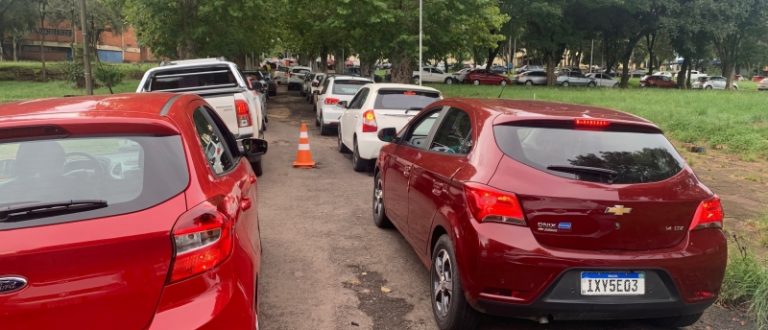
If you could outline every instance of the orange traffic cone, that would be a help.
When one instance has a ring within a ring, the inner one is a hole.
[[[293,167],[302,168],[315,168],[315,163],[312,159],[309,142],[308,129],[306,124],[302,121],[300,128],[300,135],[298,149],[296,159],[293,163]]]

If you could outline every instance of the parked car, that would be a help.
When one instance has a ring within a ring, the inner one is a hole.
[[[301,96],[307,96],[309,91],[309,87],[311,86],[311,83],[314,79],[315,73],[310,72],[310,73],[304,75],[301,88],[300,87],[300,92]]]
[[[692,83],[698,80],[703,77],[707,77],[709,76],[705,73],[695,70],[691,70],[690,76],[690,80],[691,82]],[[673,72],[675,73],[671,73],[671,78],[676,79],[679,73],[680,72]]]
[[[651,76],[645,76],[645,80],[641,80],[640,87],[646,87],[667,88],[676,88],[677,86],[676,82],[670,77],[663,75],[655,75]]]
[[[507,76],[494,73],[494,72],[484,69],[477,69],[469,72],[465,78],[464,83],[471,83],[475,85],[485,84],[486,85],[505,85],[513,83]]]
[[[768,79],[763,79],[758,83],[757,88],[757,90],[760,91],[768,90]]]
[[[467,74],[473,70],[470,68],[464,68],[452,74],[454,84],[455,83],[463,83],[465,79]]]
[[[717,89],[722,90],[726,89],[726,83],[727,81],[725,77],[719,76],[710,76],[702,85],[702,89],[708,90]],[[732,81],[732,89],[738,90],[738,85],[736,81]]]
[[[507,74],[509,69],[507,67],[499,65],[493,65],[491,69],[492,72],[499,74]]]
[[[641,78],[647,75],[648,75],[648,69],[637,69],[629,72],[631,77],[636,78]],[[619,75],[621,75],[620,70],[618,74]]]
[[[266,98],[253,90],[253,86],[243,77],[236,64],[218,59],[196,59],[169,62],[164,65],[150,69],[144,75],[136,91],[137,93],[152,92],[166,92],[201,95],[219,115],[227,126],[230,132],[238,139],[253,137],[262,137],[266,127]],[[251,164],[258,176],[262,174],[261,157],[251,158]]]
[[[262,86],[266,86],[263,92],[268,96],[275,96],[277,93],[277,84],[271,76],[271,74],[265,71],[261,70],[242,70],[242,75],[251,75],[255,76],[255,80],[261,83]]]
[[[325,73],[315,73],[317,74],[312,74],[311,79],[305,81],[305,88],[307,89],[306,93],[306,98],[308,102],[312,103],[312,102],[320,87],[323,80],[326,75]]]
[[[307,73],[311,73],[311,68],[303,66],[294,66],[289,69],[287,76],[287,85],[288,90],[301,90],[302,86],[303,86],[304,78]]]
[[[345,67],[343,74],[345,75],[352,76],[361,76],[361,68],[358,66],[352,66],[348,67]]]
[[[0,220],[1,305],[0,322],[3,329],[151,329],[254,329],[258,327],[258,302],[257,289],[261,255],[257,209],[256,177],[246,159],[266,151],[266,140],[242,139],[243,153],[222,118],[199,96],[187,94],[150,93],[40,100],[0,105],[0,150],[11,171],[0,173]]]
[[[318,80],[317,78],[317,82],[312,84],[312,88],[313,90],[310,96],[309,103],[316,107],[320,92],[321,92],[326,80],[335,75],[329,73],[327,74],[323,74]]]
[[[542,71],[527,71],[522,73],[521,73],[516,76],[516,84],[522,84],[530,86],[535,85],[547,85],[547,76],[546,72]]]
[[[613,78],[611,75],[602,73],[591,73],[586,75],[586,77],[594,80],[596,86],[603,87],[618,87],[619,81]]]
[[[339,103],[344,101],[349,102],[352,98],[362,86],[374,82],[366,78],[350,76],[331,76],[325,80],[319,93],[315,104],[316,120],[316,126],[319,127],[321,135],[330,135],[333,129],[337,127],[341,116],[345,108],[340,107]]]
[[[695,323],[706,309],[717,300],[727,261],[727,240],[722,230],[723,212],[719,198],[700,181],[656,125],[633,115],[595,107],[533,101],[449,99],[430,104],[397,133],[392,129],[381,129],[380,138],[391,143],[382,148],[374,170],[373,221],[378,227],[393,225],[402,233],[430,273],[431,302],[438,329],[473,329],[478,312],[543,320],[574,319],[651,319],[664,326],[679,327]]]
[[[419,74],[418,70],[413,72],[413,78],[416,83],[420,80],[423,82],[439,83],[452,84],[454,81],[452,75],[441,70],[437,68],[429,66],[424,66],[422,74]]]
[[[700,77],[694,81],[692,79],[691,88],[692,89],[703,89],[704,83],[706,83],[709,78],[710,77]]]
[[[442,98],[441,93],[433,88],[415,85],[397,84],[371,84],[363,86],[350,102],[341,101],[340,105],[344,110],[339,122],[338,137],[338,151],[344,153],[352,151],[352,161],[354,170],[359,171],[368,170],[370,163],[378,157],[380,148],[384,143],[377,138],[379,127],[393,127],[400,130],[407,122],[427,105]]]
[[[290,70],[289,67],[285,66],[277,66],[274,71],[273,76],[275,81],[278,85],[282,84],[284,85],[288,84],[288,74]]]
[[[543,66],[539,65],[523,65],[523,66],[517,69],[516,72],[518,74],[529,71],[545,71],[545,69]]]
[[[584,76],[581,72],[577,71],[567,71],[557,77],[557,84],[564,87],[571,86],[579,86],[596,87],[596,81],[592,78]]]

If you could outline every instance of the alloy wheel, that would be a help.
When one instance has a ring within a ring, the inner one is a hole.
[[[442,319],[448,315],[453,299],[453,266],[448,251],[444,249],[440,249],[436,255],[434,260],[432,277],[433,303],[438,314]]]
[[[374,217],[379,218],[383,216],[383,201],[384,195],[382,187],[382,179],[377,179],[375,187],[373,194],[373,207]]]

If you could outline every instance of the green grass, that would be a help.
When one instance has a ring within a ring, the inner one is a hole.
[[[85,95],[85,90],[73,88],[71,83],[63,81],[53,81],[45,83],[38,82],[16,81],[0,81],[0,103],[23,100],[43,98],[60,97],[70,95]],[[139,83],[139,80],[125,80],[113,88],[114,93],[119,93],[134,92]],[[98,95],[109,94],[109,91],[105,86],[94,90],[94,94]]]
[[[746,248],[738,238],[734,238],[734,242],[737,248],[737,252],[731,253],[722,286],[719,299],[720,303],[727,306],[742,307],[746,307],[756,320],[758,329],[768,329],[768,271],[765,260],[760,260],[747,252]]]
[[[747,160],[768,159],[768,93],[758,93],[752,82],[741,82],[742,88],[738,91],[665,90],[632,88],[628,89],[590,88],[561,88],[509,86],[504,90],[502,98],[515,99],[533,99],[600,106],[628,112],[645,118],[657,124],[672,138],[677,141],[727,149]],[[444,85],[434,85],[448,97],[466,97],[497,98],[502,88],[497,86]],[[634,79],[631,85],[637,83]]]

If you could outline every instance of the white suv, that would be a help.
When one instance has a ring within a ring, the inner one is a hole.
[[[385,128],[393,128],[398,131],[408,123],[410,119],[431,103],[442,99],[441,93],[434,88],[412,85],[388,84],[371,84],[363,86],[348,104],[341,103],[344,110],[340,122],[338,132],[338,152],[348,152],[352,150],[352,156],[353,168],[357,171],[363,171],[367,170],[372,161],[378,158],[380,149],[385,143],[378,139],[378,130]]]
[[[339,119],[343,112],[343,108],[338,106],[339,102],[349,102],[352,98],[362,86],[374,82],[366,78],[347,76],[333,76],[326,78],[320,91],[315,105],[316,111],[316,124],[320,129],[321,135],[329,135],[334,127],[338,126]]]
[[[304,79],[305,75],[311,72],[311,68],[303,66],[294,66],[289,69],[287,76],[287,85],[288,90],[299,90],[303,87]]]

